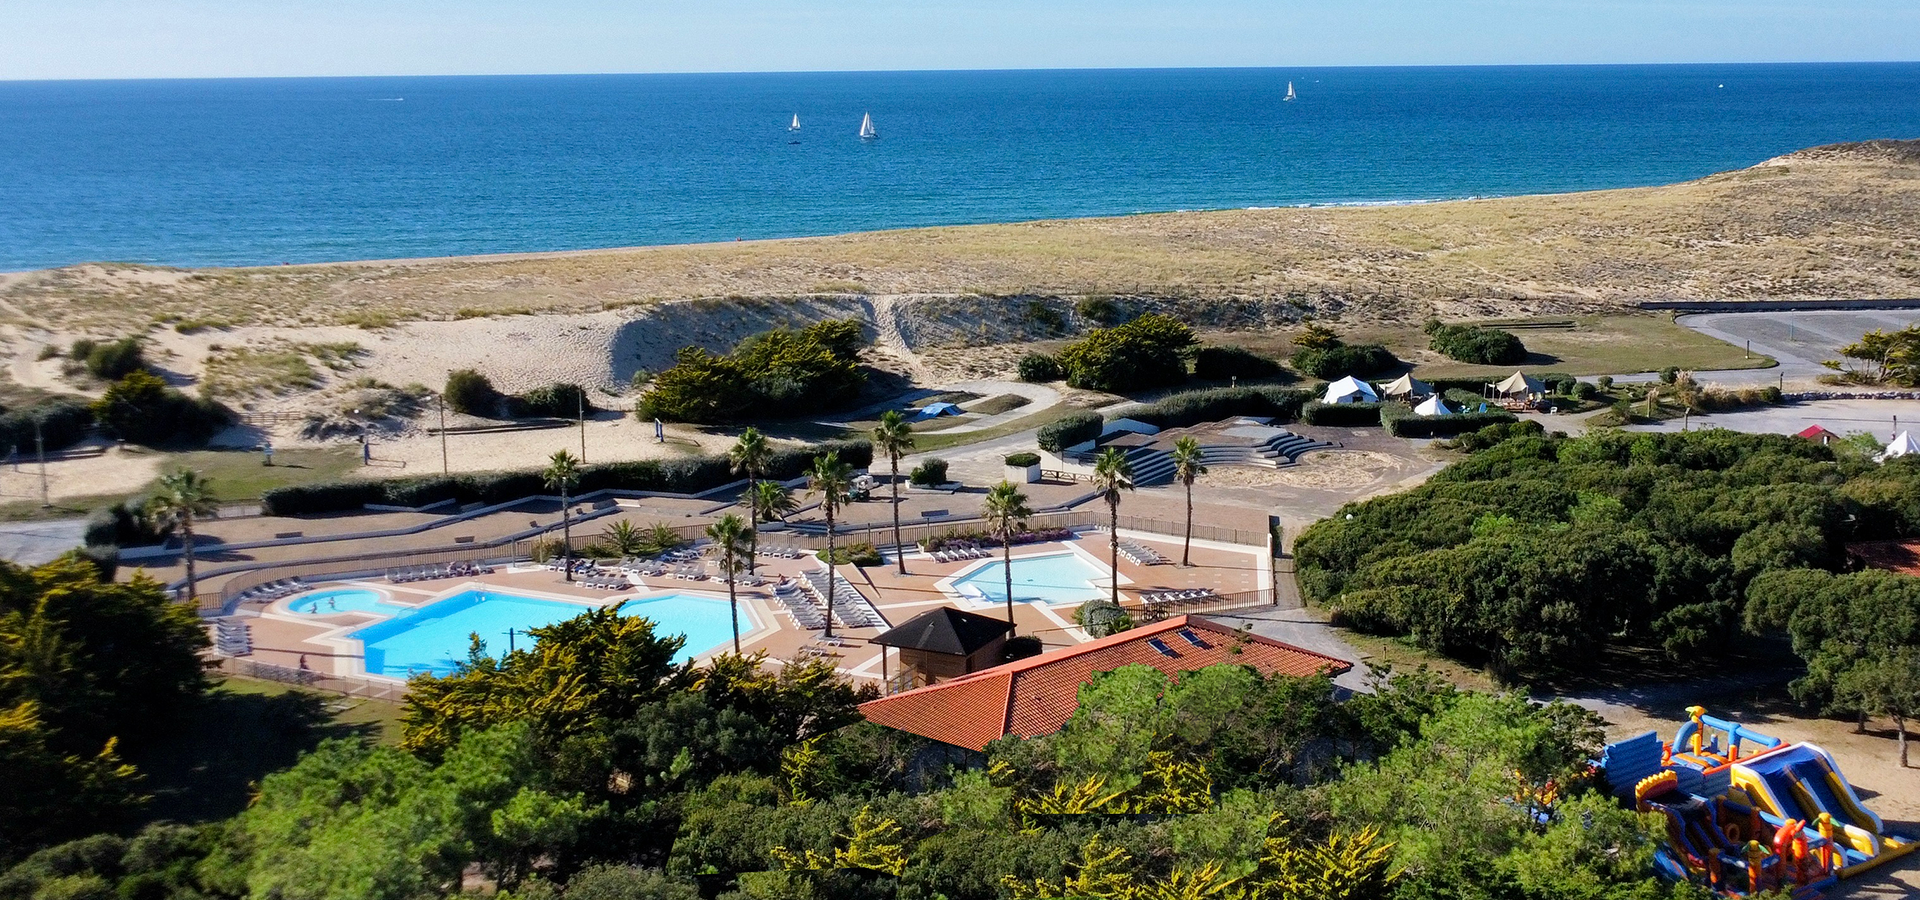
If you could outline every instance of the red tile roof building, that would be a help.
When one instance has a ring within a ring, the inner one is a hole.
[[[1078,690],[1096,674],[1132,664],[1147,665],[1173,676],[1220,663],[1247,665],[1265,675],[1280,674],[1303,677],[1347,672],[1351,663],[1228,627],[1197,616],[1178,616],[1073,647],[1046,653],[941,683],[863,703],[860,710],[871,722],[977,752],[1007,733],[1031,738],[1057,732],[1078,707]]]

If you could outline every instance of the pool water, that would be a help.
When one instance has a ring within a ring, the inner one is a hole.
[[[518,596],[494,591],[468,590],[353,632],[347,636],[362,641],[366,672],[403,678],[416,673],[451,674],[467,659],[472,635],[478,633],[488,655],[500,659],[511,649],[528,649],[535,643],[526,631],[574,618],[592,608],[582,604]],[[683,634],[688,639],[674,661],[686,661],[731,638],[731,621],[726,601],[683,595],[666,595],[628,600],[621,614],[651,619],[662,634]],[[742,631],[754,624],[750,610],[742,609]]]
[[[378,591],[363,589],[335,589],[304,595],[291,601],[287,608],[290,612],[308,615],[327,615],[346,612],[374,612],[393,615],[410,611],[412,607],[387,603],[384,595]]]
[[[1081,603],[1108,595],[1108,590],[1094,583],[1106,580],[1105,571],[1072,552],[1016,558],[1011,562],[1014,599],[1021,602],[1037,600],[1051,604]],[[955,586],[969,585],[995,603],[1006,603],[1006,563],[997,560],[953,581]]]

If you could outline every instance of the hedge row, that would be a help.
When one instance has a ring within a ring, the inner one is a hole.
[[[1247,386],[1230,388],[1219,388],[1175,394],[1119,415],[1162,428],[1177,428],[1239,416],[1270,417],[1278,421],[1292,421],[1299,416],[1303,407],[1315,394],[1311,391],[1273,386]]]
[[[342,481],[278,488],[266,492],[261,500],[264,514],[279,516],[304,515],[355,510],[370,504],[419,507],[450,500],[458,504],[481,503],[490,505],[550,493],[538,469],[519,471],[426,476],[378,481]],[[584,466],[575,495],[610,489],[697,494],[737,479],[725,455],[657,461],[651,460]],[[785,481],[800,476],[819,454],[837,450],[844,461],[859,469],[872,463],[872,447],[866,441],[850,441],[782,451],[774,455],[764,476]]]
[[[1058,453],[1065,448],[1098,438],[1104,428],[1104,420],[1100,414],[1089,411],[1075,411],[1039,429],[1037,435],[1038,447],[1049,452]]]
[[[1387,432],[1395,437],[1416,438],[1448,437],[1468,432],[1474,432],[1491,425],[1517,422],[1516,417],[1502,409],[1483,413],[1465,413],[1443,416],[1410,416],[1394,418],[1386,423]]]
[[[1381,403],[1326,404],[1316,401],[1307,402],[1301,410],[1300,421],[1305,424],[1327,426],[1378,426],[1381,422]]]
[[[53,451],[69,447],[83,439],[95,419],[92,411],[86,404],[65,400],[54,400],[0,414],[0,444],[11,448],[23,458],[36,452],[36,422],[46,450]]]

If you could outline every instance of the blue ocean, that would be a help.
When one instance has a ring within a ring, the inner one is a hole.
[[[1920,64],[1682,66],[1125,70],[129,81],[0,83],[0,272],[105,260],[180,265],[237,265],[572,249],[814,235],[888,228],[1197,209],[1432,200],[1659,184],[1741,167],[1812,144],[1920,135]],[[872,114],[878,139],[857,136],[864,114]]]

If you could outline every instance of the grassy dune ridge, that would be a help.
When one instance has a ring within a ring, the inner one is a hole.
[[[880,296],[1133,296],[1196,301],[1293,298],[1326,312],[1418,307],[1459,315],[1492,314],[1513,308],[1588,310],[1648,299],[1777,299],[1920,296],[1920,141],[1882,141],[1802,151],[1747,169],[1671,186],[1387,207],[1242,210],[905,230],[803,239],[524,255],[205,270],[95,264],[0,277],[0,314],[16,325],[76,329],[128,325],[128,310],[183,330],[242,325],[387,325],[405,321],[514,314],[591,312],[684,299],[864,294]]]

